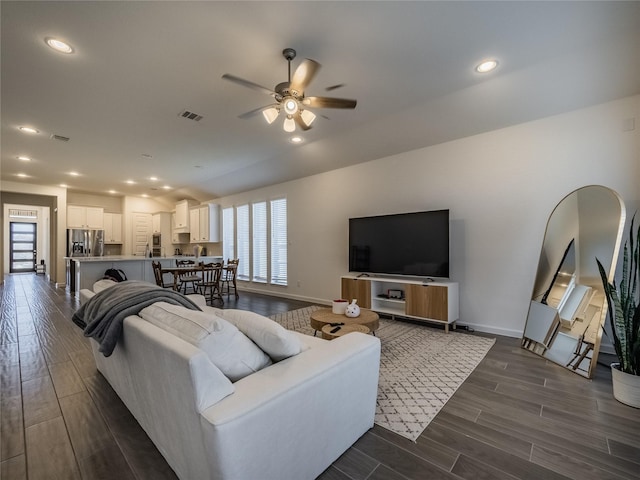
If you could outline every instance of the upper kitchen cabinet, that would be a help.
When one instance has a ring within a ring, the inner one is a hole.
[[[92,207],[72,205],[67,205],[67,228],[77,228],[104,229],[104,209],[100,207]]]
[[[122,244],[122,214],[116,213],[104,213],[104,244]]]
[[[174,233],[190,233],[190,226],[189,211],[190,207],[194,206],[196,203],[188,200],[182,200],[176,204],[175,218],[174,229]]]
[[[172,221],[170,212],[159,212],[152,215],[152,233],[166,235],[168,238],[170,230],[172,229],[171,222]]]
[[[216,243],[220,241],[220,209],[218,204],[205,204],[190,210],[190,218],[191,224],[190,243]]]

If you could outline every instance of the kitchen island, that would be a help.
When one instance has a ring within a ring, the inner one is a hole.
[[[159,261],[162,267],[176,266],[176,260],[192,260],[205,263],[222,262],[224,257],[218,256],[178,256],[156,257],[151,258],[140,256],[101,256],[97,257],[65,257],[67,269],[67,285],[71,294],[76,294],[82,289],[91,289],[95,282],[103,278],[106,270],[111,268],[123,270],[128,280],[141,280],[155,284],[155,279],[152,267],[152,261]]]

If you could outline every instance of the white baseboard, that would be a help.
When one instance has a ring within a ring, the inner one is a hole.
[[[465,326],[479,332],[487,333],[509,337],[514,338],[521,338],[523,334],[523,331],[519,330],[499,328],[490,326],[470,323],[458,322],[456,323],[460,326]]]

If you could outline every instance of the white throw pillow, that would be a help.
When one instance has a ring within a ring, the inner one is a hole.
[[[300,340],[294,333],[287,330],[275,321],[261,315],[248,311],[233,309],[226,309],[219,315],[233,324],[243,333],[254,342],[276,362],[295,355],[301,352],[303,346]]]
[[[93,291],[94,293],[98,293],[103,290],[117,284],[118,283],[113,280],[109,279],[103,279],[96,281],[93,285]]]
[[[202,312],[163,302],[157,302],[140,311],[139,315],[144,319],[164,330],[169,332],[203,350],[208,356],[213,364],[217,367],[234,383],[238,380],[271,364],[271,359],[237,328],[229,322],[210,312]]]

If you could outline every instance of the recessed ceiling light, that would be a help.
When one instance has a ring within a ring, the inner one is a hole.
[[[117,192],[116,190],[110,189],[112,190],[108,190],[108,193],[112,194],[116,194]]]
[[[145,194],[140,195],[144,198],[148,198],[148,196],[149,195]]]
[[[25,133],[36,134],[40,132],[36,129],[31,127],[23,126],[19,127],[19,129]]]
[[[67,43],[52,37],[45,38],[45,42],[48,46],[57,51],[61,53],[69,54],[74,52],[73,48]]]
[[[148,180],[153,181],[158,181],[158,178],[154,176],[152,176],[148,178],[150,179]]]
[[[79,176],[81,175],[77,172],[75,171],[71,171],[67,173],[71,176]]]
[[[124,182],[130,185],[134,185],[136,182],[132,180],[127,180]]]
[[[162,188],[166,190],[168,190],[172,188],[168,185],[164,185]]]
[[[16,158],[22,161],[28,162],[32,160],[30,157],[24,156],[19,156]]]
[[[15,175],[21,178],[27,178],[28,176],[27,174],[23,173],[18,173]]]
[[[475,70],[479,73],[487,73],[495,69],[498,65],[498,64],[497,60],[493,59],[489,59],[489,60],[482,61],[481,63],[476,66]]]
[[[68,185],[63,183],[63,184],[58,185],[62,188],[68,188]]]
[[[290,142],[295,144],[303,142],[303,141],[302,137],[297,136],[293,136],[295,137],[290,138]]]

